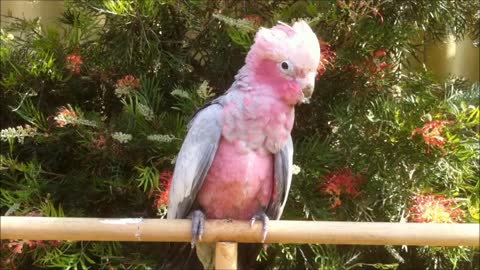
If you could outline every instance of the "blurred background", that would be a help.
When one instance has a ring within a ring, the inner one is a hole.
[[[461,40],[456,40],[450,35],[441,41],[425,41],[422,52],[419,56],[421,61],[418,65],[424,63],[427,68],[433,72],[440,78],[445,78],[451,75],[461,76],[473,81],[479,81],[480,68],[480,64],[479,46],[475,47],[472,39],[468,37]],[[18,0],[13,1],[5,0],[0,1],[2,15],[8,15],[16,17],[22,17],[30,19],[40,17],[42,23],[46,26],[55,27],[58,18],[64,10],[64,2],[61,0]],[[9,22],[9,18],[2,18],[1,22],[2,26]]]

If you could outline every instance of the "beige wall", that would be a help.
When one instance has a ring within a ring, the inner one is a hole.
[[[55,24],[57,20],[59,15],[63,12],[64,4],[62,0],[18,0],[12,1],[0,0],[0,10],[2,15],[8,15],[18,17],[24,17],[30,19],[37,17],[41,17],[41,23],[45,26],[51,26]],[[10,19],[1,16],[1,24],[2,26],[10,21]]]
[[[446,41],[429,44],[425,46],[424,55],[420,57],[425,59],[425,64],[428,69],[434,72],[440,80],[451,74],[459,76],[464,76],[472,81],[479,81],[480,48],[474,48],[471,41],[467,40],[456,42],[451,38]],[[53,25],[63,10],[65,4],[60,0],[24,0],[10,1],[0,0],[0,7],[1,13],[15,16],[28,18],[41,17],[42,24],[47,25]],[[2,26],[9,21],[4,18],[2,18]]]
[[[468,39],[456,42],[453,37],[449,37],[446,41],[427,44],[425,47],[425,64],[429,70],[430,70],[440,78],[445,78],[451,74],[459,76],[463,76],[472,81],[480,81],[480,48],[475,48],[472,43],[472,40]]]

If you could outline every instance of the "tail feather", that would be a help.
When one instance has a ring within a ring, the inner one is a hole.
[[[256,259],[262,248],[262,244],[239,244],[238,249],[238,269],[245,270],[251,270],[256,269]]]
[[[197,256],[196,248],[191,248],[190,243],[172,243],[167,256],[157,269],[158,270],[199,270],[204,268]],[[258,268],[257,266],[256,259],[262,248],[262,244],[238,244],[238,259],[237,264],[239,270],[253,270]]]
[[[171,246],[168,252],[168,254],[163,261],[156,270],[198,270],[203,269],[202,265],[198,259],[194,248],[192,248],[190,243],[171,243]]]

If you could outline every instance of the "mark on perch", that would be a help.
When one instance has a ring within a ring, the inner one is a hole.
[[[122,219],[103,219],[98,222],[102,223],[107,224],[121,225],[134,224],[138,224],[143,222],[143,218],[126,218]]]
[[[143,218],[140,218],[140,221],[138,225],[137,226],[137,230],[134,235],[138,241],[141,241],[142,232],[141,231],[141,226],[143,222]]]
[[[141,226],[143,222],[143,218],[125,218],[123,219],[103,219],[99,221],[100,223],[107,224],[120,225],[124,225],[137,224],[137,226],[134,236],[138,241],[141,241],[142,234],[141,230]]]

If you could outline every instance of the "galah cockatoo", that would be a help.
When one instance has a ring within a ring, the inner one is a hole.
[[[235,77],[235,81],[225,94],[207,104],[195,114],[190,123],[188,132],[177,158],[172,183],[167,218],[171,219],[192,217],[192,245],[196,243],[197,255],[205,268],[213,267],[214,258],[213,249],[206,244],[195,242],[203,236],[204,219],[220,219],[251,220],[252,224],[257,220],[263,221],[263,240],[266,237],[269,219],[279,219],[284,208],[291,183],[293,161],[293,146],[290,134],[294,123],[294,111],[295,105],[308,102],[314,90],[314,83],[320,59],[319,40],[305,21],[299,21],[290,26],[281,22],[270,29],[260,28],[243,66]]]

